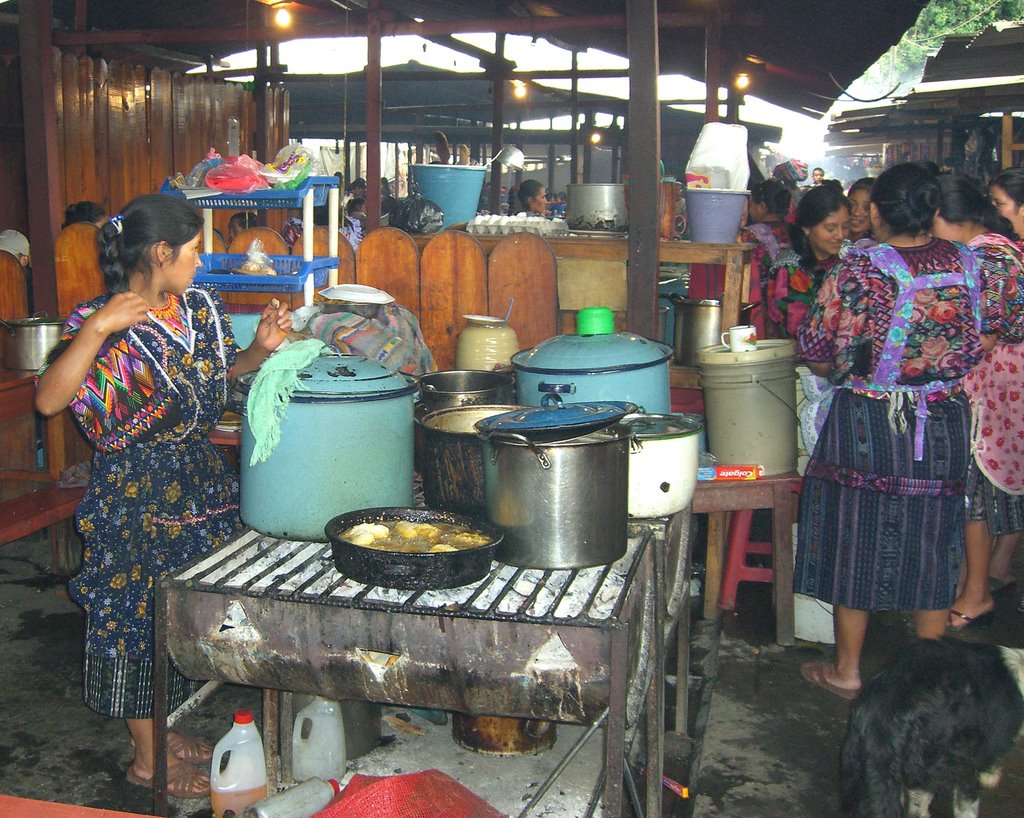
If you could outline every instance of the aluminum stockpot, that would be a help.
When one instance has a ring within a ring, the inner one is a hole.
[[[4,333],[3,344],[3,359],[5,368],[16,370],[38,370],[43,366],[50,351],[59,341],[65,321],[61,319],[41,317],[0,320],[0,332]]]
[[[257,438],[247,408],[243,412],[240,457],[240,511],[242,522],[267,535],[294,540],[326,541],[324,526],[336,516],[358,509],[386,506],[413,506],[413,444],[415,380],[359,355],[322,354],[299,373],[298,387],[290,398],[280,425],[279,442],[264,462],[250,463]],[[239,379],[243,392],[250,392],[257,373],[248,373]]]
[[[566,224],[570,230],[598,230],[622,232],[627,231],[629,222],[625,194],[625,184],[582,183],[584,184],[567,184]]]
[[[627,416],[620,422],[631,431],[632,439],[629,466],[628,510],[631,517],[647,518],[667,516],[683,510],[690,505],[696,485],[703,423],[697,417],[672,414],[633,414]]]
[[[419,392],[417,414],[422,415],[442,409],[473,405],[512,404],[514,397],[514,374],[508,370],[444,370],[418,376]]]
[[[627,505],[630,434],[626,427],[616,424],[588,434],[560,441],[534,442],[522,435],[496,432],[483,436],[484,489],[488,518],[506,533],[497,551],[497,558],[511,565],[544,569],[571,569],[611,563],[625,555],[628,523]]]
[[[722,328],[722,307],[720,301],[709,299],[693,299],[687,298],[678,293],[670,293],[669,297],[674,307],[674,326],[673,349],[675,363],[686,366],[695,367],[697,363],[697,350],[707,346],[720,343]]]

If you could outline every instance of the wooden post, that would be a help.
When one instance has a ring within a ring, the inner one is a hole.
[[[569,179],[570,183],[579,183],[579,171],[578,138],[579,134],[578,123],[579,112],[578,89],[578,52],[573,49],[572,54],[570,104],[571,102],[571,121],[569,134],[570,146],[570,168]]]
[[[31,249],[33,292],[33,309],[57,316],[57,293],[54,260],[55,238],[60,231],[63,197],[63,187],[60,176],[54,55],[52,40],[52,4],[50,0],[23,0],[19,4],[18,27],[24,123],[29,235]]]
[[[657,321],[656,317],[659,234],[660,152],[660,109],[657,92],[659,64],[657,0],[632,0],[627,6],[627,33],[630,95],[628,106],[630,127],[628,137],[630,169],[627,289],[627,325],[630,330],[648,338],[657,338]]]
[[[709,4],[706,14],[705,43],[705,75],[706,95],[705,122],[719,122],[719,103],[718,94],[722,79],[721,22],[718,6],[714,4]]]
[[[367,159],[366,177],[367,191],[367,231],[374,229],[380,225],[381,209],[381,97],[382,76],[381,65],[381,23],[380,0],[369,0],[367,7],[367,48],[368,58],[366,72],[366,125]]]
[[[491,214],[501,214],[501,186],[504,169],[500,162],[493,162],[493,158],[501,150],[503,138],[504,102],[505,87],[504,52],[505,35],[499,32],[496,36],[494,62],[488,71],[492,80],[492,118],[490,191],[488,205]]]

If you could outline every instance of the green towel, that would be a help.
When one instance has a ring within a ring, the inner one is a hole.
[[[255,440],[249,466],[266,461],[279,443],[280,437],[280,424],[286,412],[291,396],[299,385],[298,373],[319,356],[325,347],[324,343],[317,339],[309,339],[290,343],[280,348],[262,364],[250,390],[247,401],[247,413],[249,426]]]

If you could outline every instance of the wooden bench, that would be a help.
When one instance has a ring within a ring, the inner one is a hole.
[[[75,512],[85,493],[85,487],[64,488],[52,485],[28,493],[24,495],[0,502],[0,545],[4,545],[74,516]]]

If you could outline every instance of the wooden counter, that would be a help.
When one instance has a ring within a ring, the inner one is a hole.
[[[151,818],[141,814],[124,812],[22,798],[6,795],[0,795],[0,816],[9,816],[9,818]]]

